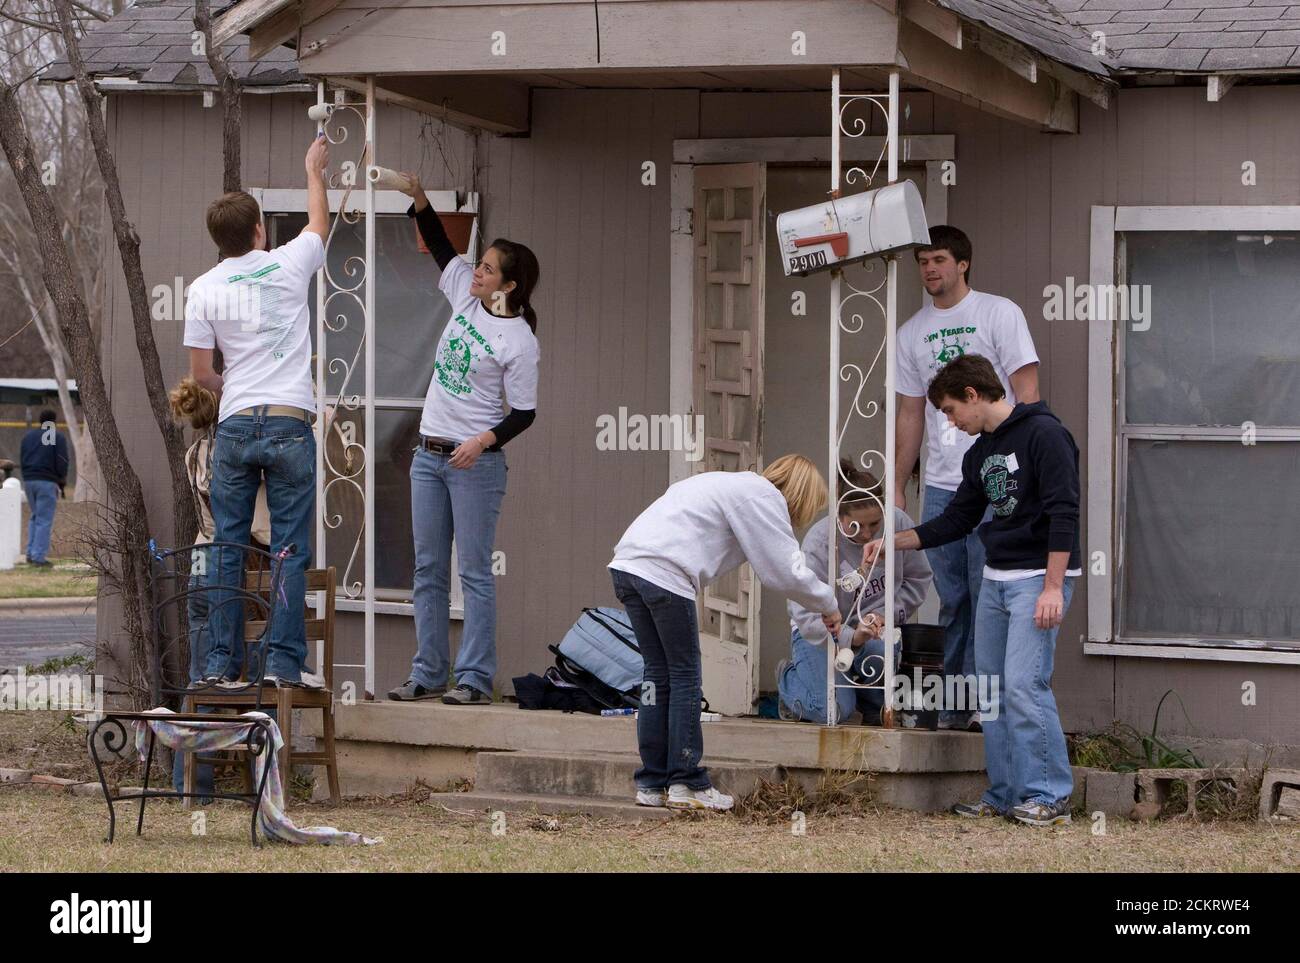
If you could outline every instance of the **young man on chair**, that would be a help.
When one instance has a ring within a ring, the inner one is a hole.
[[[316,443],[312,426],[316,404],[311,374],[308,285],[324,263],[329,214],[323,171],[329,159],[325,138],[320,134],[307,151],[308,224],[296,238],[268,252],[263,216],[255,199],[243,192],[227,193],[208,205],[207,227],[223,259],[189,287],[184,343],[189,347],[193,379],[221,398],[209,490],[216,541],[248,545],[258,489],[265,482],[271,525],[272,554],[291,549],[283,562],[283,590],[272,625],[266,666],[251,667],[276,684],[299,685],[307,657],[304,620],[305,572],[309,567],[314,520]],[[224,604],[215,592],[209,621],[212,643],[203,672],[206,684],[239,677],[243,651],[238,604]],[[232,589],[240,585],[244,560],[240,552],[220,551],[217,584]],[[225,363],[222,375],[213,370],[213,348],[220,348]]]

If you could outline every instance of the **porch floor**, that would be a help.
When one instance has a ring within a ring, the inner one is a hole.
[[[559,755],[581,766],[602,768],[603,775],[587,774],[605,786],[610,785],[609,766],[628,773],[627,794],[631,793],[630,768],[637,756],[636,723],[633,718],[523,710],[513,704],[458,708],[435,702],[407,703],[375,702],[335,706],[336,746],[344,795],[400,793],[418,779],[437,789],[462,780],[474,780],[478,789],[486,785],[484,761],[507,752],[540,764]],[[939,809],[983,787],[983,739],[975,733],[849,726],[835,728],[756,718],[729,718],[704,724],[705,764],[725,769],[739,767],[812,782],[826,770],[872,773],[872,788],[882,803],[913,809]],[[537,766],[516,765],[519,792],[538,792],[538,784],[525,785],[524,772],[537,772]],[[306,712],[299,732],[320,736],[318,713]],[[513,787],[493,775],[492,790],[505,794]],[[609,799],[608,790],[590,793],[593,798]],[[569,789],[583,781],[567,775]]]

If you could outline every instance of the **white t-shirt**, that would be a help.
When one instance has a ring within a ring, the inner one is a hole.
[[[315,232],[305,231],[291,241],[270,251],[251,251],[239,257],[224,260],[191,283],[187,297],[184,345],[196,348],[220,348],[224,359],[224,384],[218,420],[255,405],[283,405],[315,410],[307,297],[309,281],[325,261],[324,241]]]
[[[496,426],[504,419],[506,402],[513,409],[536,409],[540,348],[537,340],[523,317],[496,317],[484,307],[480,299],[469,293],[473,270],[463,258],[455,257],[442,272],[438,285],[451,303],[453,314],[437,344],[433,375],[427,392],[420,425],[420,434],[457,443]]]
[[[1009,380],[1010,373],[1039,360],[1023,313],[1014,302],[1001,297],[972,290],[956,305],[947,309],[926,305],[899,328],[896,373],[897,392],[908,397],[925,397],[929,383],[940,368],[957,357],[967,354],[984,355],[992,364],[1012,406],[1017,402]],[[955,492],[961,481],[961,463],[964,455],[976,438],[949,425],[946,415],[925,401],[927,448],[924,484]]]

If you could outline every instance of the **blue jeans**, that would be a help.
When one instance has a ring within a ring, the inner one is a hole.
[[[290,416],[230,416],[219,424],[216,435],[210,491],[215,541],[248,545],[257,492],[265,477],[273,554],[292,544],[295,548],[281,566],[283,594],[276,600],[266,667],[251,667],[289,682],[299,682],[308,655],[305,636],[305,573],[311,562],[315,503],[315,437],[309,424]],[[236,677],[243,663],[242,620],[233,596],[217,591],[211,599],[211,644],[204,675]],[[221,587],[240,587],[245,554],[228,548],[219,551],[218,578]]]
[[[410,471],[412,520],[415,554],[413,598],[418,649],[412,664],[411,679],[427,689],[447,685],[450,660],[449,638],[451,551],[454,536],[465,610],[463,633],[454,669],[456,681],[491,696],[497,664],[495,641],[496,603],[492,558],[496,526],[506,487],[507,466],[504,452],[484,451],[469,469],[452,468],[449,456],[434,453],[417,448]]]
[[[781,701],[801,720],[823,724],[827,724],[826,703],[827,655],[825,645],[815,646],[805,640],[798,630],[793,629],[791,643],[791,659],[777,681]],[[842,722],[857,708],[868,721],[877,718],[885,700],[884,689],[836,688],[836,720]],[[883,670],[884,642],[880,639],[869,639],[857,652],[850,672],[872,683],[878,683]],[[850,681],[844,673],[837,673],[837,682],[843,685]],[[896,666],[900,649],[895,649]]]
[[[986,765],[990,786],[983,799],[1001,811],[1025,802],[1036,801],[1054,805],[1069,799],[1073,786],[1066,745],[1055,700],[1050,687],[1058,629],[1042,630],[1033,625],[1035,605],[1044,585],[1043,575],[1010,582],[985,580],[981,590],[975,630],[975,671],[985,678],[998,683],[997,698],[991,698],[992,712],[981,712]],[[1076,578],[1067,576],[1063,585],[1064,613],[1068,611]]]
[[[644,677],[641,706],[637,715],[637,734],[642,765],[633,776],[638,789],[659,790],[681,783],[694,790],[711,788],[706,768],[700,765],[703,755],[703,734],[700,720],[702,673],[695,601],[662,588],[646,580],[626,572],[610,570],[616,595],[625,607],[644,660]]]
[[[940,600],[939,624],[945,628],[944,659],[945,691],[949,691],[946,677],[970,675],[974,670],[974,625],[985,561],[985,550],[977,532],[973,532],[964,539],[924,550],[933,572],[934,584]],[[954,498],[955,492],[926,485],[924,492],[922,523],[941,515]],[[940,721],[952,721],[970,714],[941,709]],[[981,522],[987,522],[991,517],[990,507]]]
[[[25,554],[28,563],[43,562],[47,560],[53,525],[59,494],[59,487],[55,482],[46,480],[31,480],[24,483],[25,492],[30,509],[29,530]]]

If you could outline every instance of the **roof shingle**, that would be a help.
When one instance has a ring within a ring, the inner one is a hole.
[[[193,4],[190,0],[139,0],[109,21],[91,26],[81,41],[82,55],[92,75],[100,77],[130,77],[144,84],[190,84],[213,85],[214,79],[205,57],[192,52]],[[233,73],[247,86],[276,86],[303,82],[304,78],[296,71],[296,56],[290,48],[279,47],[256,62],[248,57],[249,37],[240,34],[221,47]],[[55,61],[40,77],[48,81],[70,80],[72,76],[71,67],[65,60]],[[227,5],[217,1],[214,5],[214,14]]]

